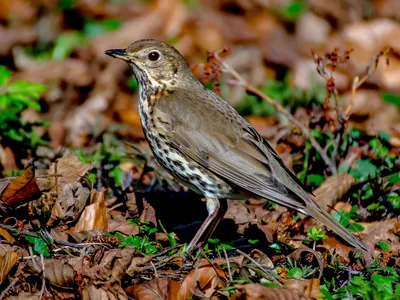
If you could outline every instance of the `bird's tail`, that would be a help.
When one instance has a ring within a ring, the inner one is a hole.
[[[316,219],[323,224],[333,231],[348,243],[356,248],[360,249],[367,250],[367,247],[359,240],[346,229],[337,221],[329,214],[320,207],[312,200],[306,202],[306,208],[304,209],[304,213]]]

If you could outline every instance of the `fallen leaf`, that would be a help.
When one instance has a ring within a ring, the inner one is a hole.
[[[49,281],[53,285],[62,288],[72,288],[75,282],[74,277],[74,270],[68,262],[68,258],[59,258],[55,259],[44,259],[44,271],[45,269],[44,275],[45,279]],[[40,258],[36,257],[38,258],[34,258],[35,262],[34,264],[33,260],[29,260],[27,264],[31,271],[37,274],[42,274],[42,270],[43,266],[42,266]],[[78,259],[73,257],[71,258],[76,260]]]
[[[12,181],[8,185],[2,193],[0,199],[4,201],[9,207],[14,207],[20,204],[25,201],[27,201],[40,194],[41,191],[36,183],[36,180],[33,168],[29,166],[23,173]]]
[[[126,294],[136,299],[146,300],[161,299],[174,299],[173,297],[171,298],[168,297],[169,293],[169,281],[167,277],[158,277],[160,278],[155,278],[142,284],[137,285],[133,285],[125,289]]]
[[[56,223],[61,224],[67,224],[75,221],[85,207],[86,203],[90,196],[90,192],[88,188],[83,187],[80,182],[76,182],[71,184],[65,184],[62,189],[61,195],[59,195],[52,209],[51,219],[48,221],[48,225],[51,226]]]
[[[11,242],[15,242],[15,240],[10,234],[8,231],[2,228],[0,228],[0,235],[6,239],[7,241]]]
[[[32,293],[25,292],[21,292],[16,296],[11,296],[6,299],[13,300],[41,300],[40,292]]]
[[[210,265],[207,261],[203,260],[200,263],[200,267],[193,270],[188,274],[182,283],[179,291],[177,295],[176,300],[185,300],[189,297],[191,297],[194,295],[209,298],[211,297],[217,288],[221,288],[226,286],[226,279],[225,274],[220,267],[216,264]]]
[[[89,260],[88,257],[84,257],[75,262],[74,266],[74,270],[78,275],[89,279],[89,282],[94,283],[84,287],[82,293],[84,299],[125,299],[126,295],[122,288],[120,283],[136,253],[135,248],[125,248],[121,249],[113,249],[105,252],[101,251]],[[97,263],[92,264],[93,261]]]
[[[58,183],[63,184],[71,184],[75,182],[86,175],[88,171],[92,168],[92,165],[84,163],[76,156],[72,154],[67,154],[55,162],[50,168],[50,174],[61,174],[61,178],[60,178]]]
[[[107,208],[105,204],[105,198],[108,190],[103,188],[100,192],[93,190],[91,194],[91,205],[86,206],[78,222],[75,227],[70,230],[74,231],[79,232],[81,231],[101,230],[105,233],[108,232],[108,212]]]
[[[0,285],[2,284],[4,280],[7,276],[10,271],[15,265],[18,261],[19,256],[16,252],[10,251],[6,251],[0,248]]]
[[[142,271],[143,271],[143,269],[144,265],[151,261],[151,257],[150,256],[146,256],[142,254],[137,254],[132,260],[128,269],[126,272],[128,275],[133,277]]]
[[[312,192],[315,196],[315,201],[320,205],[323,210],[330,212],[335,205],[337,201],[341,199],[343,195],[345,195],[355,181],[355,180],[351,175],[347,174],[338,174],[329,177],[316,189]]]
[[[150,222],[157,226],[157,222],[156,215],[154,208],[145,200],[143,200],[143,210],[140,216],[140,220],[142,223],[146,222]]]
[[[293,300],[308,299],[299,292],[299,291],[295,289],[285,288],[274,288],[268,287],[258,284],[250,283],[252,284],[243,284],[245,285],[238,284],[234,286],[239,290],[239,293],[234,294],[231,299],[235,300],[243,299],[243,294],[240,292],[244,292],[246,296],[244,299],[260,299],[258,300],[266,299],[264,300],[271,299]]]

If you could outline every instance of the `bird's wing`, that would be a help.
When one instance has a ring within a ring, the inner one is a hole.
[[[302,213],[313,217],[334,231],[346,241],[359,249],[367,249],[364,245],[325,211],[314,202],[298,182],[297,178],[288,170],[274,150],[234,109],[212,92],[204,90],[209,97],[199,98],[198,92],[195,99],[193,91],[176,91],[170,96],[160,97],[154,109],[154,116],[160,119],[165,136],[170,140],[169,145],[226,181],[230,182],[249,192],[287,207],[295,209]]]
[[[171,96],[161,97],[155,107],[155,114],[169,125],[165,133],[169,140],[174,142],[170,144],[184,155],[189,157],[215,174],[225,180],[232,183],[249,192],[291,208],[302,210],[306,205],[301,197],[295,195],[301,193],[308,197],[306,192],[294,182],[295,176],[286,168],[282,161],[269,144],[261,138],[257,132],[243,119],[239,116],[235,110],[212,93],[206,93],[210,97],[214,97],[213,102],[208,98],[203,99],[193,98],[193,93],[186,91],[175,91]]]

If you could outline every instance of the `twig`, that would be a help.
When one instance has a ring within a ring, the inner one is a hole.
[[[42,267],[42,285],[39,298],[41,300],[44,294],[45,290],[46,283],[45,274],[45,267],[43,254],[40,254],[40,256]]]
[[[7,293],[19,280],[19,273],[18,276],[16,276],[13,280],[7,287],[7,288],[2,291],[0,295],[0,300],[5,298],[5,297]]]
[[[375,71],[376,71],[380,58],[387,55],[392,48],[388,48],[381,51],[376,55],[372,57],[364,75],[361,79],[357,76],[354,77],[352,85],[350,102],[346,109],[345,109],[343,113],[340,112],[338,104],[337,97],[335,97],[336,106],[338,121],[340,125],[339,129],[338,129],[333,151],[331,159],[332,163],[336,165],[336,161],[339,147],[342,142],[346,129],[346,125],[350,117],[354,102],[357,89],[368,80]]]
[[[0,224],[0,228],[6,229],[12,233],[19,235],[24,235],[37,238],[41,238],[41,236],[36,233],[32,232],[28,230],[23,230],[21,231],[16,229],[11,226]],[[78,244],[64,241],[60,240],[52,240],[56,243],[60,245],[77,248],[83,248],[87,247],[87,244]]]
[[[228,273],[230,282],[234,281],[233,280],[232,274],[231,272],[229,258],[226,251],[225,247],[222,246],[222,248],[225,258],[227,262]]]
[[[337,174],[337,170],[336,166],[332,163],[327,154],[320,145],[317,141],[312,135],[309,129],[300,122],[294,118],[292,114],[285,109],[280,103],[271,98],[266,95],[261,91],[255,87],[251,85],[239,74],[229,65],[221,59],[223,68],[228,72],[232,74],[236,79],[238,84],[243,86],[247,91],[255,95],[264,101],[268,102],[270,104],[274,107],[276,111],[282,114],[293,124],[300,129],[303,135],[309,140],[313,147],[317,150],[325,164],[331,171],[333,175]],[[219,58],[218,53],[216,53],[216,57]]]
[[[388,54],[392,49],[393,48],[386,48],[378,53],[378,54],[371,58],[371,60],[368,66],[367,67],[365,75],[360,79],[358,76],[354,77],[352,85],[352,95],[351,100],[348,106],[345,110],[345,118],[347,119],[350,117],[351,111],[353,107],[355,96],[357,89],[367,80],[371,77],[371,76],[376,70],[379,63],[379,59],[383,56],[387,56]]]

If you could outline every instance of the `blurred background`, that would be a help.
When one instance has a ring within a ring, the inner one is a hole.
[[[105,151],[102,155],[113,156],[106,151],[121,140],[136,142],[143,139],[137,108],[137,84],[126,64],[104,55],[104,50],[112,48],[124,48],[136,40],[146,38],[160,39],[177,47],[191,66],[201,66],[207,61],[207,51],[222,49],[225,45],[233,50],[225,60],[250,83],[281,103],[300,120],[309,124],[311,128],[318,126],[326,93],[326,80],[318,75],[312,51],[321,56],[337,47],[340,53],[351,49],[350,59],[336,68],[333,75],[342,106],[349,102],[354,76],[363,76],[372,58],[385,48],[392,47],[389,64],[383,58],[377,69],[356,94],[350,126],[359,128],[371,135],[381,132],[390,134],[392,145],[399,146],[400,126],[400,61],[398,57],[400,29],[400,2],[395,0],[179,0],[139,1],[127,0],[1,0],[0,5],[0,63],[12,72],[12,80],[27,80],[43,84],[47,89],[39,98],[36,105],[24,105],[13,109],[13,116],[25,127],[22,131],[3,124],[3,137],[0,141],[0,160],[3,173],[22,168],[28,158],[37,157],[53,159],[66,147],[77,149],[88,162],[98,159],[90,149],[96,145]],[[245,115],[264,137],[272,141],[281,155],[292,152],[297,147],[301,150],[305,142],[293,136],[291,143],[278,144],[294,132],[284,117],[278,121],[271,106],[253,96],[247,95],[242,87],[226,85],[227,79],[222,75],[221,88],[223,97]],[[127,162],[113,174],[121,182],[123,170],[132,169],[132,165]],[[7,106],[3,100],[2,122],[11,116],[5,112]],[[292,168],[292,161],[295,157],[287,157],[286,161]],[[299,152],[297,160],[303,155]]]

